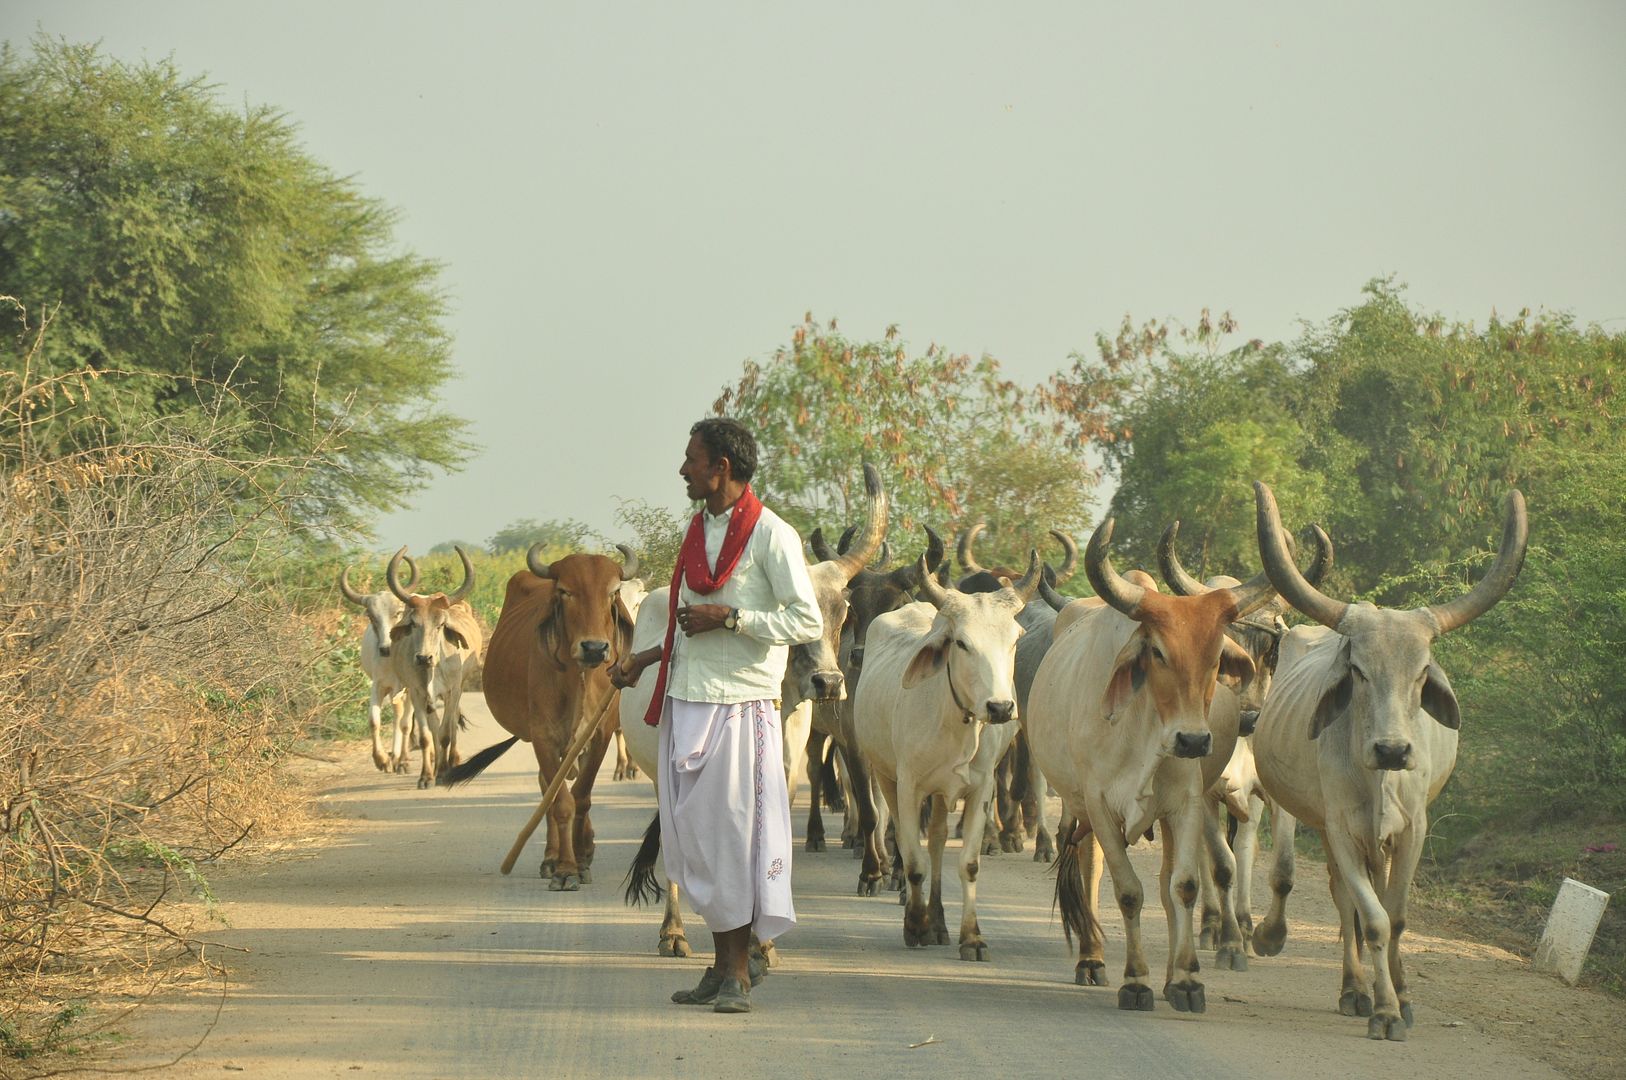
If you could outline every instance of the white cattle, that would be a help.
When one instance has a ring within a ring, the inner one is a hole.
[[[381,771],[406,772],[409,746],[410,714],[405,695],[405,687],[396,676],[391,657],[390,633],[404,610],[404,604],[388,589],[363,595],[349,583],[347,565],[339,576],[339,588],[344,598],[362,609],[368,622],[360,646],[359,663],[370,682],[368,709],[374,764]],[[387,756],[383,750],[381,738],[381,715],[384,704],[389,703],[394,718],[392,748]],[[410,591],[419,581],[418,566],[408,557],[411,579],[404,587]]]
[[[1157,823],[1162,846],[1161,894],[1169,923],[1170,950],[1163,995],[1177,1011],[1204,1012],[1206,1003],[1197,963],[1192,917],[1202,871],[1203,761],[1219,743],[1209,717],[1224,708],[1226,744],[1218,753],[1228,756],[1235,736],[1236,697],[1217,683],[1222,676],[1245,686],[1254,674],[1252,659],[1224,634],[1229,623],[1268,602],[1272,592],[1262,576],[1249,584],[1188,597],[1160,595],[1150,577],[1136,571],[1122,578],[1112,568],[1106,552],[1114,524],[1109,517],[1095,532],[1086,550],[1085,569],[1100,600],[1074,601],[1056,619],[1055,641],[1037,671],[1024,724],[1042,772],[1061,797],[1066,817],[1081,823],[1071,838],[1064,838],[1056,892],[1066,931],[1082,937],[1075,981],[1105,985],[1100,927],[1092,909],[1100,873],[1095,854],[1104,853],[1127,931],[1128,953],[1118,1004],[1121,1009],[1151,1010],[1153,1004],[1140,926],[1145,891],[1127,855],[1127,847]]]
[[[473,670],[481,653],[482,632],[466,599],[474,586],[474,570],[462,547],[456,549],[464,568],[465,580],[455,593],[423,595],[408,592],[398,579],[398,566],[405,553],[404,547],[391,558],[386,575],[391,591],[404,605],[402,616],[390,632],[392,666],[397,680],[405,687],[413,715],[413,726],[423,750],[418,788],[433,788],[437,774],[459,763],[456,740],[460,719],[460,699],[465,675]]]
[[[1456,759],[1460,711],[1449,681],[1430,653],[1433,640],[1485,612],[1508,591],[1522,566],[1528,535],[1522,495],[1510,492],[1499,555],[1487,574],[1467,595],[1448,603],[1406,611],[1333,601],[1303,579],[1288,554],[1274,497],[1266,486],[1256,482],[1258,538],[1267,573],[1284,598],[1322,627],[1293,631],[1306,647],[1289,665],[1284,659],[1255,731],[1255,753],[1261,777],[1273,798],[1302,822],[1320,831],[1328,857],[1330,883],[1342,924],[1343,978],[1338,1009],[1346,1015],[1369,1016],[1368,1038],[1403,1041],[1414,1019],[1398,945],[1406,923],[1410,887],[1428,830],[1428,806],[1449,777]],[[1361,953],[1363,947],[1372,953],[1375,977],[1370,998]]]
[[[1037,590],[1040,570],[1036,551],[1022,580],[993,593],[967,594],[941,587],[921,559],[921,592],[926,599],[880,616],[871,625],[854,704],[855,735],[894,821],[906,876],[904,943],[910,947],[949,943],[941,896],[941,867],[949,806],[963,796],[967,809],[959,871],[964,895],[959,942],[961,960],[987,960],[987,946],[976,920],[976,886],[987,806],[993,790],[995,767],[1016,735],[1015,648],[1022,631],[1015,618]],[[924,894],[919,809],[928,796],[933,800],[928,838],[932,877],[929,906]]]
[[[624,733],[618,719],[614,731],[616,754],[616,763],[613,776],[615,780],[636,779],[638,772],[638,766],[629,755]],[[642,604],[648,593],[645,581],[641,578],[634,578],[623,582],[620,587],[620,598],[630,617],[635,620]]]

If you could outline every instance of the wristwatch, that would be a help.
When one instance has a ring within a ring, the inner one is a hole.
[[[722,624],[725,629],[737,633],[739,628],[739,621],[740,609],[736,607],[731,609],[725,617]]]

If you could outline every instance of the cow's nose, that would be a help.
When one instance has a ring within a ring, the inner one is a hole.
[[[415,661],[419,667],[430,667],[432,660],[432,655],[424,653],[415,655]]]
[[[985,705],[989,724],[1000,724],[1009,722],[1013,717],[1015,709],[1015,702],[1008,700],[988,700]]]
[[[850,661],[852,666],[856,669],[861,667],[863,662],[864,650],[863,646],[853,647],[850,653]]]
[[[1256,728],[1260,710],[1244,710],[1240,715],[1239,728],[1239,735],[1244,737],[1253,735]]]
[[[1206,756],[1211,752],[1212,738],[1210,733],[1205,732],[1198,734],[1182,732],[1175,736],[1173,752],[1175,756],[1181,758],[1201,758]]]
[[[583,663],[589,666],[596,666],[604,662],[607,658],[609,647],[609,643],[605,641],[582,641],[581,646],[581,658]]]
[[[1412,748],[1410,742],[1396,741],[1380,742],[1373,743],[1374,756],[1378,768],[1385,770],[1401,770],[1406,768],[1410,757]]]
[[[815,698],[821,701],[828,701],[839,697],[842,687],[843,679],[840,673],[819,672],[812,675],[810,679]]]
[[[392,654],[389,646],[380,645],[378,648],[378,655],[382,657],[388,657]]]

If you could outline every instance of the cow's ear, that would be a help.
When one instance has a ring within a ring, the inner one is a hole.
[[[1318,738],[1323,731],[1337,720],[1347,709],[1352,698],[1354,678],[1346,662],[1340,662],[1335,670],[1342,674],[1324,690],[1318,702],[1313,716],[1309,736],[1312,740]]]
[[[411,622],[404,622],[394,626],[390,629],[389,636],[392,642],[398,641],[406,635],[411,629]]]
[[[448,623],[443,629],[443,633],[446,639],[455,647],[459,649],[466,649],[468,645],[467,641],[461,633]]]
[[[1220,679],[1234,680],[1238,693],[1245,690],[1256,675],[1256,666],[1247,651],[1223,634],[1218,672]]]
[[[1123,647],[1114,662],[1113,672],[1104,695],[1103,704],[1104,711],[1109,715],[1116,712],[1128,699],[1145,684],[1148,660],[1148,644],[1143,630],[1137,629]]]
[[[948,650],[953,643],[946,624],[933,627],[903,673],[901,684],[904,689],[913,688],[929,676],[943,669],[946,664]]]
[[[624,646],[630,648],[631,637],[634,627],[634,620],[619,591],[612,598],[614,618]]]
[[[1460,729],[1460,712],[1457,699],[1444,671],[1436,664],[1431,662],[1427,670],[1421,698],[1421,703],[1423,710],[1444,726],[1453,730]]]

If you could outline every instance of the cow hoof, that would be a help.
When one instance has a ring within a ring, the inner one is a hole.
[[[661,939],[659,950],[660,955],[664,957],[686,958],[691,955],[689,945],[685,937],[680,935]]]
[[[987,946],[985,942],[960,943],[959,949],[960,959],[966,961],[984,962],[988,960],[987,951]]]
[[[987,856],[995,856],[1001,853],[1000,844],[997,838],[991,837],[984,841],[982,846],[983,854]]]
[[[860,879],[857,889],[857,895],[861,897],[873,897],[877,895],[879,880],[870,880]]]
[[[1373,1015],[1369,1021],[1367,1035],[1370,1040],[1404,1042],[1408,1039],[1407,1025],[1400,1015],[1391,1014],[1389,1015]]]
[[[395,762],[392,771],[397,774],[406,774],[409,770],[409,764],[404,756],[399,761]]]
[[[753,959],[760,959],[763,969],[769,969],[779,967],[782,962],[776,947],[773,942],[762,943],[758,942],[751,947],[749,956]]]
[[[389,760],[381,754],[375,754],[372,759],[377,770],[383,772],[387,771],[389,767]]]
[[[434,784],[433,778],[420,776],[416,785],[419,790],[427,790],[433,788]]]
[[[945,946],[950,944],[950,937],[948,931],[944,928],[934,928],[931,932],[931,939],[930,944],[934,945]]]
[[[1008,853],[1019,853],[1024,849],[1025,839],[1022,835],[1000,834],[1000,846],[1002,851]]]
[[[629,764],[625,772],[625,779],[630,780],[636,780],[640,774],[639,768],[634,764]]]
[[[805,846],[805,851],[817,853],[825,851],[825,840],[821,837],[815,837],[809,836],[806,841]]]
[[[904,939],[906,947],[911,948],[918,948],[925,947],[928,943],[926,939],[928,935],[927,932],[915,931],[906,926],[904,929]]]
[[[1104,962],[1095,960],[1080,960],[1075,968],[1075,985],[1110,986],[1106,973]]]
[[[579,891],[581,884],[581,880],[578,874],[555,874],[549,882],[549,891]]]
[[[1273,922],[1268,919],[1259,924],[1252,937],[1252,947],[1257,955],[1268,957],[1280,954],[1284,948],[1287,931],[1285,921]]]
[[[1177,1012],[1205,1013],[1206,1008],[1205,993],[1203,984],[1189,979],[1167,985],[1164,990],[1165,998]]]
[[[1347,1016],[1371,1017],[1373,1013],[1373,999],[1363,991],[1357,990],[1346,990],[1341,994],[1338,1007],[1341,1014]]]
[[[1402,1003],[1399,1008],[1400,1015],[1408,1029],[1414,1026],[1414,1013],[1410,1003]]]
[[[1216,967],[1223,970],[1244,971],[1248,970],[1248,963],[1245,953],[1242,948],[1235,946],[1222,946],[1216,950],[1214,963]]]
[[[1041,832],[1036,840],[1034,861],[1048,863],[1055,860],[1055,852],[1052,839],[1047,832]]]
[[[554,876],[554,871],[556,867],[556,860],[552,859],[546,859],[540,865],[539,875],[544,878],[550,878]]]
[[[589,865],[584,864],[580,867],[579,874],[580,883],[584,885],[588,885],[592,883],[592,877]]]
[[[1154,1005],[1154,995],[1150,988],[1143,984],[1127,984],[1120,988],[1118,999],[1118,1009],[1128,1011],[1153,1011]]]
[[[1213,926],[1203,927],[1199,935],[1198,944],[1199,950],[1208,950],[1216,948],[1217,942],[1216,940],[1217,936]]]

